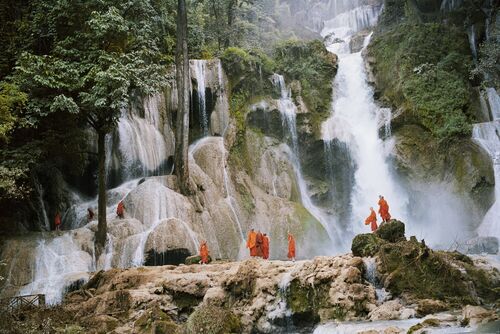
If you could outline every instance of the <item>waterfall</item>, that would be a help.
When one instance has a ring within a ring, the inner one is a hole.
[[[205,60],[191,60],[194,64],[194,70],[196,78],[197,84],[197,92],[199,112],[200,119],[200,123],[202,130],[204,136],[208,135],[209,127],[209,122],[207,114],[206,105],[206,94],[205,71]]]
[[[336,250],[339,251],[344,248],[336,224],[332,222],[333,218],[329,216],[313,203],[310,197],[307,185],[302,172],[299,156],[299,150],[298,135],[296,125],[296,115],[297,109],[291,98],[291,91],[287,88],[283,75],[274,74],[272,78],[273,83],[280,91],[280,97],[278,105],[282,121],[283,127],[290,136],[291,142],[291,152],[289,152],[290,159],[296,175],[296,179],[301,200],[302,205],[319,221],[328,233],[330,241],[336,245]]]
[[[36,294],[41,293],[45,294],[47,304],[53,304],[61,302],[64,289],[71,283],[83,279],[88,279],[89,272],[95,271],[95,263],[93,260],[93,256],[86,251],[74,240],[76,236],[69,232],[64,232],[63,236],[45,239],[40,239],[36,248],[36,259],[34,265],[34,275],[31,282],[22,288],[19,292],[20,295]],[[88,241],[93,242],[89,238]]]
[[[494,236],[500,240],[500,121],[498,119],[490,122],[475,124],[473,127],[473,139],[486,150],[492,159],[495,179],[495,202],[484,217],[482,222],[478,230],[478,234],[484,236]]]
[[[242,226],[236,211],[233,203],[234,199],[231,195],[231,190],[230,186],[229,177],[226,164],[226,155],[227,153],[224,145],[224,141],[221,139],[221,152],[223,152],[223,179],[225,196],[225,200],[230,208],[233,215],[238,228],[239,233],[244,244],[245,240],[245,236],[243,232]]]
[[[443,0],[440,7],[441,11],[453,11],[457,9],[462,5],[463,1],[464,0]]]
[[[322,33],[324,37],[334,32],[338,37],[345,39],[343,43],[336,43],[326,47],[337,54],[339,63],[338,71],[334,83],[335,93],[332,105],[331,115],[322,125],[322,136],[326,146],[330,145],[335,139],[346,144],[357,168],[354,175],[354,187],[351,197],[352,212],[351,225],[354,233],[367,232],[363,222],[369,211],[368,209],[377,203],[379,194],[383,195],[390,202],[392,215],[402,219],[406,218],[406,206],[408,201],[406,193],[400,189],[397,183],[391,175],[387,161],[391,150],[391,140],[385,142],[379,138],[379,128],[383,127],[386,131],[386,135],[390,135],[390,110],[386,108],[379,108],[375,103],[372,89],[367,82],[367,77],[361,52],[350,53],[349,42],[352,36],[360,27],[358,23],[345,19],[335,18],[329,22],[337,23],[327,25]],[[354,9],[358,16],[368,18],[362,22],[371,25],[375,24],[381,7],[373,6],[368,8],[364,6]],[[366,48],[370,37],[366,37],[364,44]]]
[[[486,88],[486,91],[488,99],[488,103],[490,108],[491,118],[493,120],[500,120],[500,98],[495,88],[489,87],[490,88]]]
[[[365,270],[365,277],[367,281],[375,287],[375,290],[378,304],[382,304],[386,300],[390,299],[390,293],[385,290],[380,281],[377,274],[377,270],[376,259],[372,257],[364,258],[363,259]]]
[[[473,23],[467,30],[468,37],[469,39],[469,43],[473,58],[474,62],[477,62],[477,56],[478,58],[477,49],[477,40],[475,26]]]

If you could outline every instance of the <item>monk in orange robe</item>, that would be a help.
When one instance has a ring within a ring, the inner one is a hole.
[[[209,260],[209,254],[208,247],[206,241],[203,241],[200,246],[200,255],[201,259],[200,263],[203,264],[207,264]]]
[[[261,232],[259,231],[257,231],[256,238],[256,246],[257,250],[256,251],[256,256],[261,257],[263,257],[263,248],[262,250],[263,244],[263,236]]]
[[[295,240],[292,234],[288,233],[288,259],[295,261],[296,251]]]
[[[384,197],[380,195],[378,204],[379,206],[379,211],[378,211],[382,219],[382,222],[387,222],[391,219],[391,215],[389,213],[389,206],[387,202],[384,198]]]
[[[124,201],[120,201],[118,204],[116,212],[118,217],[120,218],[124,218],[124,208],[125,210],[123,202]]]
[[[365,225],[367,225],[371,224],[371,231],[374,232],[376,231],[378,227],[377,222],[377,217],[375,212],[373,208],[371,207],[370,206],[370,211],[371,211],[370,215],[366,218],[365,223]]]
[[[248,234],[247,243],[246,247],[249,248],[250,252],[250,256],[254,257],[257,256],[257,241],[256,239],[257,235],[253,228]]]
[[[269,239],[265,233],[263,235],[263,240],[262,247],[263,257],[264,259],[268,259],[269,257]]]
[[[62,224],[61,220],[61,216],[59,212],[56,212],[55,219],[54,224],[55,222],[55,230],[58,231],[60,230],[61,222]]]

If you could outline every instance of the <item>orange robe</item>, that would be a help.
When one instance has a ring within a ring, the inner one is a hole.
[[[253,231],[249,232],[247,242],[247,248],[251,249],[250,250],[250,256],[253,256],[251,257],[257,256],[257,243],[256,239],[257,235],[256,232],[251,232]]]
[[[55,217],[55,227],[58,228],[61,224],[61,217],[59,213],[57,213]]]
[[[208,247],[206,243],[202,243],[200,247],[200,251],[201,263],[206,264],[208,263],[209,254]]]
[[[371,228],[372,232],[376,231],[378,227],[377,222],[377,218],[376,214],[374,210],[371,210],[371,212],[370,216],[366,218],[365,223],[365,225],[371,224]]]
[[[269,238],[267,236],[263,236],[263,240],[262,247],[263,257],[264,259],[268,259],[269,257]]]
[[[289,235],[288,238],[288,258],[290,259],[294,259],[295,257],[296,252],[295,241],[294,237],[291,235]]]
[[[378,203],[379,207],[379,211],[378,211],[381,217],[383,222],[386,222],[390,220],[391,219],[391,215],[389,213],[389,206],[387,202],[386,202],[384,198],[380,199]]]
[[[256,236],[256,256],[261,257],[263,257],[263,251],[262,247],[263,243],[263,237],[262,233],[258,232]]]
[[[118,217],[123,218],[124,214],[124,205],[122,201],[121,200],[118,204],[116,212]]]

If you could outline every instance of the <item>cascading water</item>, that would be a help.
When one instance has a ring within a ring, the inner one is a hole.
[[[382,304],[385,301],[390,298],[390,295],[380,283],[377,274],[377,267],[375,258],[370,257],[368,258],[363,258],[365,269],[365,276],[368,282],[372,284],[375,288],[376,295],[378,304]]]
[[[280,91],[279,109],[282,120],[283,128],[286,129],[291,141],[291,152],[289,152],[290,159],[294,168],[302,204],[322,225],[328,233],[332,246],[336,248],[329,250],[338,252],[344,250],[345,246],[342,242],[337,229],[337,224],[333,221],[334,217],[329,216],[313,203],[308,192],[307,185],[302,173],[299,157],[299,150],[298,135],[296,125],[296,115],[297,109],[291,98],[291,92],[287,87],[283,76],[274,73],[272,80],[274,84]]]
[[[331,116],[322,124],[322,136],[326,146],[335,140],[342,142],[346,144],[357,168],[354,175],[354,188],[351,196],[352,214],[352,229],[354,233],[365,232],[364,219],[369,214],[369,208],[375,206],[378,200],[378,195],[382,194],[389,201],[393,215],[404,220],[406,213],[407,195],[400,188],[391,175],[387,161],[391,149],[389,140],[385,142],[379,138],[379,128],[384,127],[390,134],[388,123],[390,119],[389,110],[378,107],[375,103],[372,90],[368,83],[361,52],[351,53],[349,43],[352,38],[360,29],[364,29],[376,23],[382,5],[377,6],[362,6],[341,14],[327,23],[322,33],[323,37],[333,34],[341,41],[327,46],[328,50],[337,54],[339,65],[334,84],[335,92]],[[364,43],[365,48],[369,41],[368,36]]]
[[[200,123],[202,130],[203,136],[208,135],[209,127],[209,122],[206,107],[206,95],[205,72],[205,60],[191,60],[194,64],[194,70],[196,78],[197,84],[197,91],[199,114]]]
[[[498,119],[490,122],[475,124],[473,128],[473,139],[477,142],[487,151],[491,158],[493,163],[495,180],[495,202],[484,217],[482,222],[478,230],[479,235],[486,236],[494,236],[500,240],[500,119]]]

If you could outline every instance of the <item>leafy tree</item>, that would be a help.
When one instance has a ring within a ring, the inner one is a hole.
[[[151,94],[165,83],[165,61],[162,57],[161,17],[150,0],[132,0],[124,2],[109,0],[50,0],[52,1],[34,1],[33,33],[39,33],[45,49],[48,45],[49,52],[38,55],[35,51],[23,53],[18,61],[14,75],[15,82],[30,95],[25,117],[34,127],[44,117],[57,112],[76,115],[87,123],[97,133],[99,194],[98,207],[98,231],[95,239],[98,249],[104,247],[106,239],[106,225],[105,136],[114,129],[122,110],[126,107],[132,93]],[[45,15],[43,20],[38,16]]]

